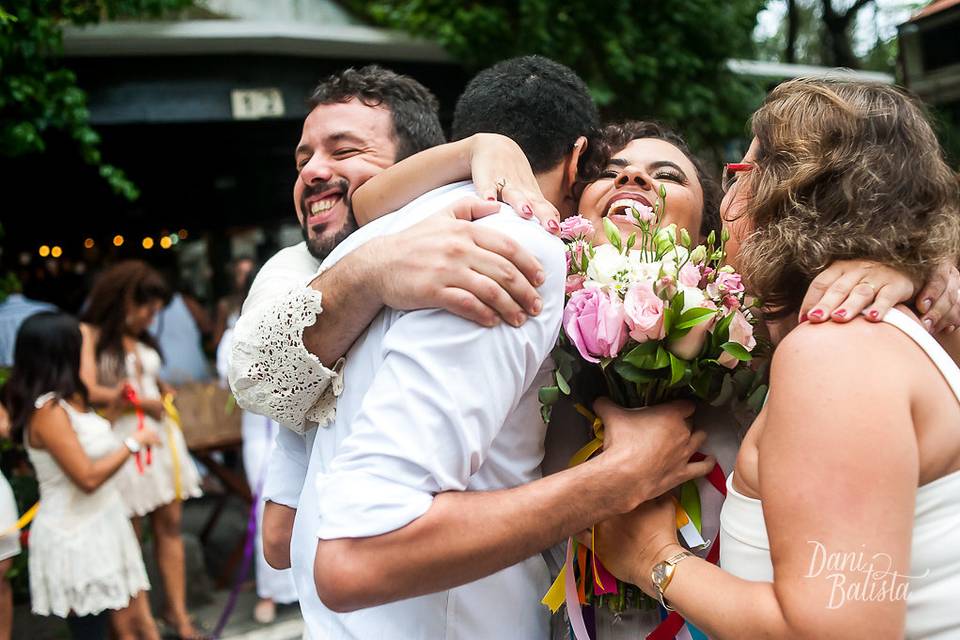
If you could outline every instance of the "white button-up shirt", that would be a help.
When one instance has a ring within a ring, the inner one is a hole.
[[[373,536],[399,529],[427,512],[436,493],[453,490],[494,490],[522,485],[539,477],[545,431],[539,412],[538,390],[549,382],[552,365],[549,358],[560,328],[564,294],[565,262],[562,242],[506,208],[500,213],[476,222],[504,231],[539,259],[547,278],[540,289],[544,310],[517,329],[505,323],[487,329],[441,310],[398,311],[385,308],[349,351],[343,374],[344,387],[333,424],[302,436],[282,430],[268,478],[267,496],[271,501],[298,507],[291,546],[291,560],[306,624],[313,640],[353,639],[486,640],[495,638],[536,639],[548,637],[549,613],[539,602],[550,583],[547,568],[539,555],[478,581],[446,591],[344,614],[332,613],[319,601],[312,574],[318,539]],[[345,240],[322,264],[326,268],[370,239],[402,230],[475,191],[469,183],[460,183],[430,192],[394,214],[368,224]]]

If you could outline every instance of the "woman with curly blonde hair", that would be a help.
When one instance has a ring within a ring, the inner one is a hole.
[[[749,430],[727,483],[728,495],[721,514],[721,569],[687,553],[677,543],[673,502],[665,497],[598,526],[598,554],[610,569],[672,607],[712,638],[960,638],[960,548],[955,543],[960,517],[960,372],[950,355],[960,352],[955,332],[934,340],[911,307],[899,306],[884,315],[869,306],[862,317],[816,327],[796,320],[807,286],[832,262],[843,259],[871,259],[923,279],[943,260],[955,261],[960,251],[960,182],[944,161],[935,136],[919,105],[895,87],[833,79],[800,79],[777,86],[753,118],[754,139],[720,208],[731,237],[731,259],[760,298],[776,345],[767,404]]]

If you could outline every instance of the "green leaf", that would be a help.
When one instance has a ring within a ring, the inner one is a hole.
[[[560,391],[558,387],[554,386],[549,386],[547,387],[543,387],[539,390],[538,397],[541,404],[550,406],[558,401],[560,397]]]
[[[646,384],[656,379],[656,376],[646,371],[640,369],[624,361],[618,361],[614,363],[614,371],[623,379],[638,385],[642,384]]]
[[[715,315],[718,311],[706,308],[698,307],[687,310],[681,315],[678,323],[674,325],[675,329],[689,329],[706,321],[711,317]]]
[[[565,395],[570,395],[571,391],[570,387],[566,379],[558,369],[555,374],[557,386],[561,392]]]
[[[723,376],[721,384],[721,388],[719,394],[710,403],[713,407],[718,407],[726,405],[734,395],[735,387],[732,377],[728,374]]]
[[[751,360],[752,356],[748,350],[737,342],[727,342],[720,346],[726,352],[741,362],[747,362]]]
[[[540,411],[542,419],[545,424],[549,424],[552,415],[552,411],[553,407],[550,405],[541,405]]]
[[[678,383],[683,379],[685,370],[685,361],[670,353],[669,356],[669,361],[671,370],[670,383],[669,381],[670,386],[676,385]]]

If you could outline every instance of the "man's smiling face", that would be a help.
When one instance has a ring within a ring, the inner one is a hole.
[[[396,155],[391,112],[383,106],[367,106],[355,98],[343,103],[322,104],[315,107],[304,121],[302,135],[297,147],[295,157],[298,176],[294,188],[294,200],[298,217],[311,254],[321,261],[340,242],[357,228],[351,205],[352,193],[362,184],[394,163]]]

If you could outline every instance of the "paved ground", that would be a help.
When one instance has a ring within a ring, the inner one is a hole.
[[[210,496],[186,502],[184,512],[184,526],[188,573],[188,605],[193,616],[208,632],[213,630],[229,596],[228,589],[214,589],[216,577],[223,575],[227,560],[245,534],[247,511],[242,501],[232,499],[227,502],[220,519],[205,545],[200,545],[198,536],[214,507],[216,501]],[[260,625],[251,618],[256,598],[251,579],[241,589],[237,604],[221,638],[239,640],[292,640],[302,638],[303,625],[297,605],[279,607],[276,621],[270,625]],[[34,616],[30,613],[28,604],[24,602],[15,607],[13,637],[34,640],[57,640],[69,638],[66,627],[60,618]],[[162,595],[149,541],[145,548],[145,558],[152,587],[151,594],[155,614],[161,610]]]

